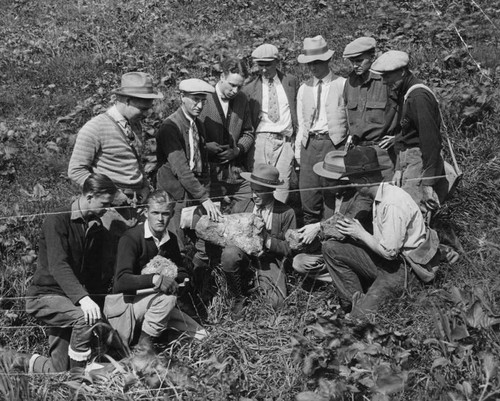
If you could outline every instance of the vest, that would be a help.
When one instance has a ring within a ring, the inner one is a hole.
[[[338,77],[333,79],[330,83],[328,96],[325,104],[328,126],[329,137],[335,146],[339,144],[347,137],[347,124],[346,109],[343,94],[344,86],[346,79],[342,77]],[[305,147],[307,140],[307,133],[311,125],[311,121],[314,111],[315,102],[313,90],[313,79],[309,79],[304,85],[302,104],[303,109],[302,114],[305,128],[302,143]]]

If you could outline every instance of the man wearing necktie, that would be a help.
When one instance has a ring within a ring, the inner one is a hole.
[[[343,150],[347,134],[346,113],[344,100],[342,96],[346,79],[335,75],[329,70],[329,63],[335,51],[328,49],[327,43],[321,35],[316,37],[304,39],[303,52],[298,58],[299,63],[306,64],[313,77],[300,86],[297,97],[297,107],[298,129],[295,141],[295,157],[300,166],[299,187],[305,224],[316,223],[333,215],[333,210],[325,204],[322,187],[326,184],[323,178],[314,173],[313,168],[315,164],[323,161],[327,153],[336,150]]]
[[[273,192],[283,184],[279,178],[279,171],[274,167],[267,164],[256,164],[252,173],[242,172],[242,177],[250,184],[252,191],[252,198],[243,203],[236,205],[231,212],[238,213],[253,213],[261,217],[265,225],[264,232],[264,249],[262,255],[255,257],[245,254],[240,248],[233,246],[224,248],[221,257],[221,267],[225,274],[227,280],[229,292],[233,299],[233,305],[231,309],[233,318],[238,319],[242,317],[245,304],[248,287],[243,280],[245,273],[252,267],[255,271],[255,287],[262,295],[267,303],[275,309],[280,307],[287,295],[284,263],[291,253],[290,248],[284,237],[286,230],[296,228],[296,221],[295,214],[292,208],[275,199]]]
[[[282,188],[278,188],[275,192],[275,198],[285,203],[289,195],[290,181],[293,170],[293,161],[294,155],[292,146],[297,126],[296,99],[298,88],[298,81],[295,76],[283,73],[277,69],[278,61],[278,49],[273,44],[263,44],[255,49],[252,53],[252,58],[259,71],[258,77],[244,87],[243,91],[249,99],[252,124],[255,131],[255,147],[253,152],[253,165],[265,163],[276,167],[280,173],[280,179],[284,182]]]
[[[200,204],[212,220],[217,221],[221,214],[209,197],[209,175],[208,156],[206,148],[204,127],[198,118],[207,100],[207,95],[215,91],[211,85],[200,79],[188,79],[180,82],[179,89],[181,93],[181,105],[174,113],[170,115],[160,127],[157,134],[157,159],[160,166],[157,175],[157,187],[170,193],[176,202],[173,215],[169,224],[169,229],[177,234],[180,249],[184,251],[184,234],[180,227],[180,215],[183,207]]]

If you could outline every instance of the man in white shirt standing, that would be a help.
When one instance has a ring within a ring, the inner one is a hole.
[[[347,134],[346,110],[343,95],[344,86],[346,79],[335,75],[330,71],[329,63],[335,51],[329,50],[325,40],[321,35],[316,37],[304,39],[303,52],[298,58],[299,63],[306,64],[313,77],[301,85],[298,92],[297,101],[298,130],[295,142],[295,156],[300,166],[299,186],[304,217],[304,224],[316,223],[332,215],[333,211],[325,205],[321,187],[325,185],[323,179],[314,173],[313,168],[315,164],[323,161],[327,153],[343,148]]]
[[[337,222],[337,230],[351,240],[342,242],[328,241],[323,244],[323,254],[326,264],[343,306],[348,310],[352,306],[351,316],[359,317],[376,312],[378,308],[389,296],[393,296],[404,288],[405,281],[410,273],[406,271],[405,265],[412,269],[419,279],[425,282],[432,281],[440,262],[439,241],[435,231],[427,227],[419,207],[407,192],[382,180],[382,170],[387,167],[379,165],[376,149],[369,147],[357,146],[346,153],[345,160],[346,175],[351,183],[357,184],[357,192],[373,199],[373,235],[366,231],[357,219],[345,218]],[[367,293],[362,290],[369,286]]]
[[[264,163],[276,167],[280,174],[280,178],[283,182],[282,186],[275,191],[275,198],[286,203],[288,199],[291,175],[293,170],[293,162],[294,154],[292,145],[297,127],[296,98],[298,89],[298,81],[295,76],[283,73],[277,69],[279,60],[278,48],[271,44],[262,44],[252,52],[252,58],[259,71],[258,77],[244,87],[243,91],[249,99],[252,124],[255,131],[255,146],[253,158],[253,166]]]

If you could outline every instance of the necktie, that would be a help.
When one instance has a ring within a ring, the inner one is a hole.
[[[199,134],[196,125],[194,121],[192,121],[190,127],[190,136],[192,139],[192,146],[191,150],[192,152],[190,166],[193,172],[202,173],[202,164],[200,148],[199,143]]]
[[[322,84],[323,83],[321,79],[320,81],[319,79],[318,84],[316,104],[316,109],[314,115],[313,123],[314,123],[318,120],[320,112],[321,104]]]
[[[279,110],[279,106],[277,92],[275,84],[274,86],[274,81],[271,77],[271,79],[269,79],[269,92],[268,113],[268,117],[271,122],[275,123],[279,121],[280,117]]]

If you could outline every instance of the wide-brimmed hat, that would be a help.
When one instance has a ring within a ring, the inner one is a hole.
[[[252,52],[252,54],[251,55],[254,61],[259,62],[257,61],[262,61],[266,62],[276,60],[280,57],[278,55],[279,53],[278,48],[275,46],[271,44],[263,44],[259,46]]]
[[[318,60],[323,61],[327,61],[333,56],[334,52],[333,50],[329,50],[326,42],[324,38],[320,35],[312,38],[305,38],[303,42],[303,54],[298,55],[298,62],[303,64]]]
[[[368,51],[375,49],[376,45],[376,40],[371,37],[360,37],[349,43],[345,48],[343,54],[343,58],[353,58],[358,56]]]
[[[240,176],[246,180],[252,183],[271,188],[277,188],[283,184],[283,181],[279,179],[279,173],[278,169],[273,166],[267,164],[261,163],[254,166],[253,172],[241,172]]]
[[[379,74],[383,74],[391,72],[408,66],[409,61],[409,57],[408,53],[401,51],[391,50],[384,53],[374,61],[369,71]]]
[[[347,152],[343,151],[332,151],[327,153],[324,159],[324,161],[316,163],[313,167],[313,171],[319,176],[331,179],[338,179],[347,180],[347,178],[342,176],[346,171],[345,169],[344,158]]]
[[[206,95],[210,93],[214,93],[215,89],[212,85],[200,79],[194,78],[190,78],[192,79],[188,79],[182,80],[179,84],[179,90],[182,92],[192,94],[202,94]]]
[[[141,72],[133,72],[122,75],[121,82],[121,87],[111,92],[115,94],[145,99],[163,99],[163,94],[154,90],[152,77],[149,74]]]
[[[366,146],[356,146],[347,152],[344,158],[346,172],[341,176],[346,177],[357,177],[384,170],[390,167],[388,166],[381,166],[379,163],[376,150],[374,148]]]

